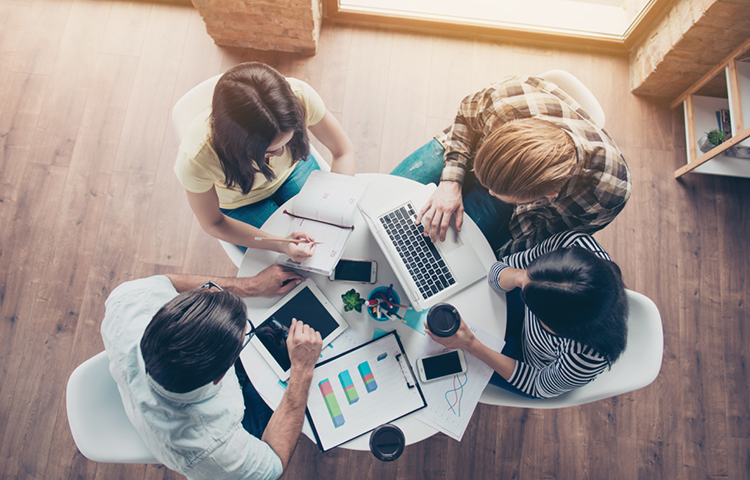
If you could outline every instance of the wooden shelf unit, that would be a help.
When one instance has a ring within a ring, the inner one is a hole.
[[[687,147],[687,164],[675,171],[675,178],[679,178],[686,173],[690,172],[750,178],[750,159],[731,156],[724,154],[729,148],[738,145],[750,148],[750,39],[741,45],[681,95],[671,105],[672,109],[682,105],[684,109]],[[717,127],[716,110],[729,109],[731,124],[731,137],[718,146],[705,153],[699,150],[698,139],[706,132]],[[696,94],[723,71],[726,79],[726,95],[717,97]]]

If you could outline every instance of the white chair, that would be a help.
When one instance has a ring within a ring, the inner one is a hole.
[[[172,113],[172,122],[178,142],[181,142],[187,133],[188,128],[194,119],[203,111],[211,106],[214,89],[222,74],[210,78],[204,81],[189,91],[175,103]],[[230,243],[218,240],[229,257],[236,266],[239,267],[244,256],[244,251],[237,246]],[[330,167],[311,143],[310,148],[311,154],[317,162],[321,170],[326,171],[330,171]]]
[[[603,110],[599,103],[594,96],[584,84],[578,79],[567,71],[561,70],[552,70],[537,76],[560,86],[559,87],[565,92],[576,100],[581,106],[598,125],[600,127],[604,127],[605,123],[605,115]]]
[[[90,460],[109,463],[134,463],[155,464],[159,463],[150,452],[126,415],[117,386],[109,371],[109,362],[106,352],[101,352],[78,366],[71,375],[67,384],[66,403],[69,426],[75,443],[81,453]]]
[[[504,406],[526,408],[553,409],[585,404],[633,391],[645,387],[654,381],[660,371],[663,351],[663,332],[661,318],[657,307],[647,296],[626,289],[629,305],[628,328],[628,336],[626,349],[610,370],[606,370],[587,385],[551,399],[532,399],[520,396],[492,385],[486,387],[480,399],[482,403]]]

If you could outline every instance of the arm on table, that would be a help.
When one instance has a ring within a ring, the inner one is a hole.
[[[488,348],[477,339],[462,318],[459,330],[453,335],[449,337],[438,337],[434,335],[426,327],[426,331],[433,340],[450,349],[460,349],[465,351],[487,364],[495,371],[507,380],[511,377],[516,367],[516,360],[509,357],[501,353]]]
[[[421,222],[424,216],[424,232],[433,242],[445,240],[448,228],[453,223],[457,231],[461,231],[464,210],[462,198],[462,188],[469,160],[475,155],[477,145],[482,136],[486,117],[493,110],[487,107],[492,104],[490,97],[484,89],[463,98],[446,141],[444,157],[444,165],[438,188],[421,210],[416,221]]]
[[[214,237],[236,245],[241,245],[250,248],[256,248],[284,253],[296,261],[301,261],[313,255],[315,249],[314,240],[305,232],[294,232],[286,238],[294,238],[308,243],[277,242],[272,240],[280,237],[269,234],[253,226],[224,215],[221,211],[218,196],[215,188],[203,193],[186,192],[189,204],[204,231]],[[255,240],[260,237],[264,240]]]
[[[291,369],[290,376],[285,393],[280,404],[272,416],[264,432],[261,440],[267,443],[278,455],[285,470],[296,447],[304,420],[308,394],[315,364],[319,357],[322,344],[322,339],[319,333],[307,325],[293,318],[287,341],[288,350],[291,361]]]
[[[335,117],[327,110],[322,120],[316,124],[309,126],[309,129],[318,140],[326,146],[333,156],[331,170],[332,172],[342,174],[351,175],[355,175],[355,152],[353,144]]]
[[[255,276],[251,277],[220,277],[204,275],[170,274],[164,275],[171,281],[178,293],[181,293],[198,288],[210,280],[213,281],[223,289],[243,297],[265,297],[270,298],[284,295],[302,282],[304,278],[295,272],[277,265],[273,265],[268,267]]]

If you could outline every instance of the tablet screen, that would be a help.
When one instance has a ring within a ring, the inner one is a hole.
[[[275,312],[256,328],[256,336],[284,371],[288,371],[291,365],[286,346],[286,340],[291,324],[292,318],[302,321],[320,333],[321,337],[324,339],[340,326],[307,286]]]

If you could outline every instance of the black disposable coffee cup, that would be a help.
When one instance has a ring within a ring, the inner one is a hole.
[[[429,311],[427,317],[427,324],[430,331],[435,335],[441,337],[449,337],[456,333],[460,326],[460,317],[459,313],[455,307],[446,303],[440,303],[433,306]]]
[[[374,429],[370,437],[370,448],[374,456],[382,461],[391,461],[395,460],[403,453],[405,446],[405,437],[401,429],[394,425],[390,424],[383,424]]]

